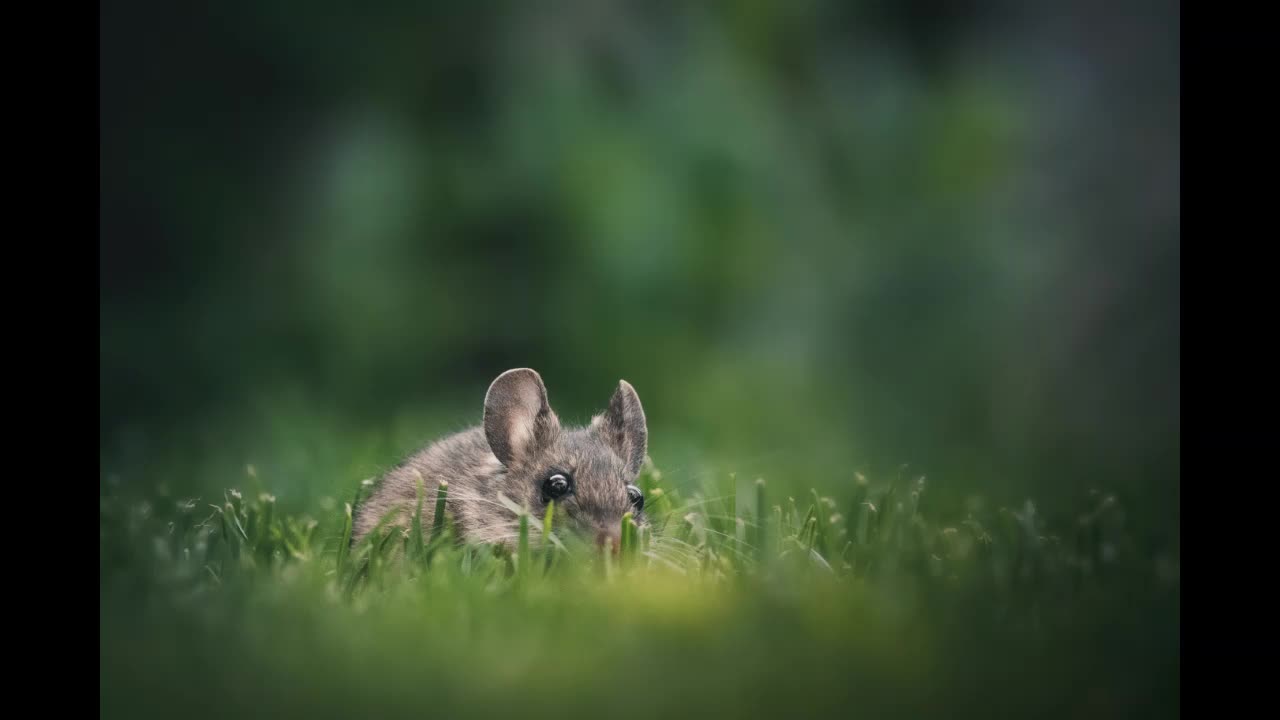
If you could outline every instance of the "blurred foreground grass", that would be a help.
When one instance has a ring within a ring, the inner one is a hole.
[[[502,716],[716,717],[841,716],[882,717],[1066,717],[1177,716],[1179,712],[1178,559],[1143,549],[1126,530],[1124,506],[1113,496],[1098,492],[1062,527],[1048,526],[1032,503],[1016,508],[933,508],[922,478],[852,483],[844,497],[786,493],[780,484],[720,478],[697,488],[677,487],[651,466],[641,477],[654,532],[633,534],[617,561],[594,555],[536,517],[527,518],[529,543],[510,553],[483,547],[459,547],[433,522],[346,548],[349,500],[322,498],[302,509],[270,494],[256,471],[216,497],[175,497],[161,487],[141,493],[137,484],[106,485],[101,498],[101,704],[103,717],[491,717]]]

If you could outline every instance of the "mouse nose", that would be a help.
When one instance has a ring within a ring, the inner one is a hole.
[[[617,555],[619,551],[620,541],[620,530],[616,529],[612,529],[598,528],[596,535],[596,543],[598,547],[602,547],[607,543],[610,545],[611,553]]]

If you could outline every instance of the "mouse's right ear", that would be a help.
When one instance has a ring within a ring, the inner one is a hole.
[[[537,372],[527,368],[507,370],[495,379],[488,390],[485,399],[483,425],[485,434],[492,452],[505,467],[521,462],[549,441],[559,429],[559,421],[549,404],[545,386]]]
[[[593,425],[601,431],[606,441],[625,463],[628,472],[633,476],[638,474],[645,460],[647,449],[647,423],[643,409],[635,389],[626,380],[619,380],[617,388],[612,396],[607,411],[593,420]]]

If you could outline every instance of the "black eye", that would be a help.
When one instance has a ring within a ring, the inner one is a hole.
[[[630,501],[637,511],[643,510],[644,504],[644,496],[641,490],[637,487],[633,485],[628,485],[627,490]]]
[[[542,492],[544,502],[552,500],[558,500],[568,493],[570,489],[570,482],[567,476],[561,473],[555,473],[547,478],[544,482]]]

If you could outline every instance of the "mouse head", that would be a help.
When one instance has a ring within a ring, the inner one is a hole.
[[[564,428],[549,404],[545,386],[537,372],[522,368],[507,371],[494,380],[486,394],[483,426],[491,451],[506,469],[505,492],[522,502],[539,518],[553,499],[572,529],[600,544],[608,543],[617,551],[623,514],[631,512],[637,525],[645,525],[643,494],[634,483],[647,454],[647,422],[635,389],[621,379],[605,411],[594,417],[588,427]]]

